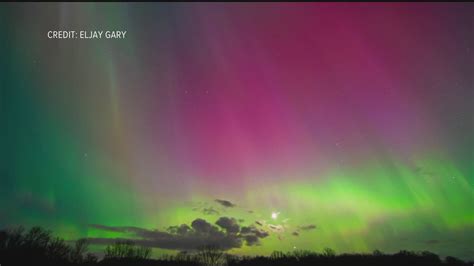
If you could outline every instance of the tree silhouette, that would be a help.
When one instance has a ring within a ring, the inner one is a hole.
[[[215,246],[205,246],[199,250],[196,256],[197,256],[197,261],[201,264],[207,266],[217,266],[226,265],[226,262],[225,253],[217,247]]]
[[[8,265],[8,262],[14,262],[14,264],[21,264],[30,262],[39,263],[47,263],[50,265],[56,265],[75,264],[96,262],[97,258],[92,254],[86,254],[87,248],[87,240],[78,240],[73,248],[63,240],[57,237],[53,237],[51,231],[43,229],[39,227],[34,227],[27,231],[22,227],[14,229],[0,231],[0,263],[4,263]]]
[[[140,246],[136,246],[134,242],[130,241],[118,241],[113,244],[106,247],[105,252],[105,259],[128,259],[141,260],[145,260],[149,258],[151,254],[151,248]]]
[[[0,265],[47,265],[51,266],[84,265],[130,265],[137,266],[146,265],[175,266],[179,265],[192,266],[255,266],[276,265],[287,266],[296,265],[300,266],[313,265],[323,266],[328,265],[362,265],[366,266],[377,265],[410,265],[433,266],[472,266],[473,262],[465,262],[449,255],[445,260],[441,260],[438,255],[428,251],[418,252],[403,250],[394,254],[386,254],[376,250],[369,254],[338,254],[330,248],[325,248],[322,253],[300,250],[296,250],[292,252],[286,252],[277,251],[268,256],[244,257],[228,255],[216,246],[206,246],[194,252],[181,251],[176,255],[165,255],[155,259],[150,259],[151,253],[151,248],[137,245],[131,241],[119,241],[110,245],[105,248],[105,257],[101,261],[94,255],[88,252],[88,243],[86,239],[80,239],[71,244],[59,238],[53,236],[50,231],[35,226],[29,230],[20,227],[15,229],[5,230],[0,230]]]

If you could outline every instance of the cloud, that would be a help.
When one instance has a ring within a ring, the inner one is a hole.
[[[248,246],[251,246],[259,244],[259,240],[257,236],[253,235],[247,235],[245,236],[244,237],[246,242]]]
[[[267,225],[270,230],[271,231],[275,233],[282,233],[286,230],[285,229],[283,225],[277,225],[269,224]]]
[[[245,243],[250,246],[259,244],[259,240],[268,236],[268,232],[266,232],[253,226],[241,227],[235,218],[221,217],[215,222],[215,225],[201,218],[195,219],[190,225],[184,224],[168,227],[165,231],[155,230],[150,230],[142,228],[129,226],[112,226],[93,224],[88,226],[100,230],[125,234],[116,238],[88,238],[91,244],[107,245],[119,241],[133,241],[135,244],[147,247],[176,250],[195,250],[205,246],[215,246],[223,250],[227,250],[235,248],[239,248]]]
[[[233,207],[236,205],[231,202],[226,200],[216,199],[215,202],[216,202],[223,206],[228,208]]]
[[[265,237],[269,236],[269,233],[263,230],[259,229],[252,225],[248,226],[241,227],[240,234],[245,240],[247,245],[250,246],[254,245],[259,244],[259,239],[265,238]]]
[[[157,231],[149,230],[137,227],[127,226],[110,226],[95,224],[90,224],[89,227],[104,231],[116,232],[123,233],[130,233],[138,236],[147,237],[151,234],[151,235],[155,234],[159,234],[161,232]]]
[[[192,208],[193,211],[199,212],[205,215],[218,215],[221,213],[218,210],[212,207],[201,207],[200,206]]]
[[[308,231],[313,230],[317,228],[317,226],[313,224],[308,224],[310,225],[306,225],[298,226],[295,231],[292,232],[292,235],[297,237],[300,236],[301,231]]]
[[[268,232],[265,231],[257,228],[255,226],[251,225],[252,226],[242,227],[240,233],[244,235],[247,234],[253,234],[260,238],[264,238],[268,236],[269,235]]]
[[[200,218],[198,218],[193,221],[191,225],[194,230],[198,233],[209,233],[214,229],[212,225],[205,220]]]
[[[172,234],[184,235],[191,231],[192,229],[188,225],[184,224],[183,224],[179,226],[172,226],[168,227],[167,231]]]
[[[317,228],[317,226],[313,224],[309,224],[311,225],[307,225],[299,226],[298,229],[301,230],[306,231],[313,230]]]
[[[207,208],[203,208],[202,210],[202,213],[206,215],[218,215],[220,214],[219,211],[218,211],[215,209],[211,207]]]
[[[220,217],[216,223],[218,225],[224,229],[225,229],[227,233],[234,233],[234,234],[239,232],[240,228],[239,224],[237,223],[236,219],[232,218],[224,217]]]

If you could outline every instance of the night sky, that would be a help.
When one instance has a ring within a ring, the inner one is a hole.
[[[217,244],[230,253],[250,255],[300,249],[320,251],[327,246],[341,252],[424,250],[474,260],[474,173],[473,144],[474,8],[472,4],[385,3],[373,4],[322,3],[142,4],[0,4],[0,120],[1,124],[0,205],[0,227],[42,225],[69,241],[87,236],[98,250],[117,239],[131,239],[142,245],[153,247],[156,254],[190,250],[207,243]],[[127,30],[127,37],[121,40],[47,39],[47,30]]]

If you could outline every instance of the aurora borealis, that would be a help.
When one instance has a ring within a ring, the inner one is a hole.
[[[157,254],[186,249],[209,236],[224,240],[229,253],[252,255],[297,249],[321,251],[326,246],[340,252],[427,250],[474,260],[474,182],[473,143],[474,9],[472,3],[355,3],[140,3],[10,4],[0,4],[0,89],[1,152],[0,193],[0,227],[41,225],[70,240],[88,236],[99,246],[115,238],[146,239]],[[127,30],[126,38],[112,40],[47,39],[48,30]]]

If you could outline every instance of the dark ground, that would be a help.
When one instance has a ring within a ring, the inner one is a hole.
[[[181,253],[175,256],[166,256],[156,259],[150,259],[151,249],[137,246],[130,242],[118,242],[105,248],[105,256],[101,261],[94,255],[87,252],[87,240],[80,240],[71,245],[61,239],[53,237],[50,231],[36,227],[27,231],[21,228],[13,230],[0,230],[0,266],[19,265],[137,265],[190,265],[216,266],[221,265],[235,266],[296,265],[302,266],[307,265],[342,265],[346,266],[357,265],[369,266],[374,265],[392,265],[403,266],[420,265],[424,266],[449,265],[474,265],[473,262],[466,262],[453,257],[447,257],[442,259],[437,255],[428,251],[420,252],[401,251],[394,254],[385,254],[379,251],[375,251],[370,254],[337,254],[329,248],[320,253],[305,251],[297,251],[285,253],[281,252],[275,252],[269,257],[239,257],[228,255],[224,252],[212,247],[206,247],[191,253]]]

